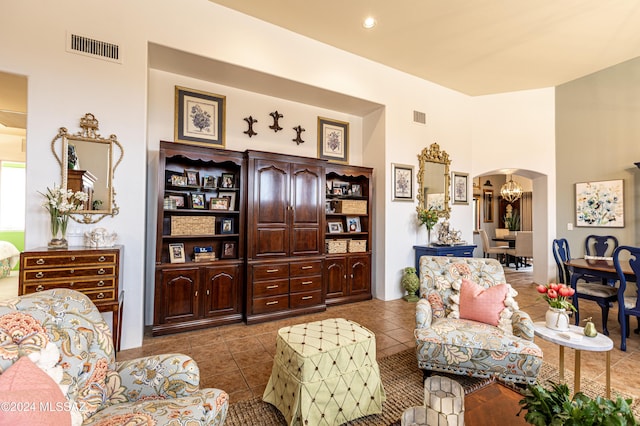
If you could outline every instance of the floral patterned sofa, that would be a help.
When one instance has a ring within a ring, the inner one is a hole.
[[[66,289],[55,289],[0,301],[0,401],[19,411],[49,411],[44,418],[57,416],[60,411],[68,411],[69,420],[50,420],[52,424],[117,425],[220,425],[224,423],[228,407],[228,396],[224,391],[216,389],[199,389],[199,370],[194,360],[182,354],[170,354],[147,357],[123,362],[116,362],[110,329],[88,297],[81,293]],[[45,372],[60,389],[60,397],[67,400],[62,405],[36,403],[44,393],[33,378],[27,383],[19,383],[23,370],[16,372],[27,364],[37,366],[34,378]],[[27,401],[10,402],[21,392],[26,395]],[[17,417],[12,424],[25,424],[24,418]]]
[[[543,358],[542,350],[533,342],[533,324],[528,314],[520,310],[514,298],[518,293],[506,283],[503,268],[496,259],[423,256],[420,260],[420,299],[416,307],[416,328],[414,333],[417,347],[416,351],[419,368],[426,370],[425,375],[435,371],[478,377],[493,377],[516,383],[535,383]],[[487,321],[478,314],[491,304],[496,316]],[[498,294],[492,301],[483,297],[491,292]],[[476,293],[470,293],[467,288],[475,289]]]

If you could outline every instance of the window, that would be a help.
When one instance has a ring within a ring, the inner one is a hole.
[[[25,230],[25,207],[26,177],[25,162],[20,162],[0,161],[0,230]]]

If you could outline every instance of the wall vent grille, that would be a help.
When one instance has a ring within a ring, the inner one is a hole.
[[[68,52],[79,54],[86,56],[97,58],[117,63],[122,63],[120,56],[120,49],[119,45],[98,40],[72,33],[67,33],[67,45],[66,47]]]
[[[426,114],[423,112],[413,110],[413,122],[419,124],[426,124]]]

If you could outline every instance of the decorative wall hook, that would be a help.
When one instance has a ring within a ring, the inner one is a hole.
[[[269,115],[273,118],[274,122],[273,125],[269,126],[269,128],[274,130],[274,132],[276,132],[283,129],[283,128],[279,126],[278,121],[281,118],[283,118],[283,115],[278,113],[277,109],[276,111],[270,113]]]
[[[251,116],[244,118],[244,121],[246,121],[248,125],[248,130],[243,132],[244,133],[251,137],[258,134],[253,129],[253,124],[259,122]]]
[[[305,131],[306,130],[299,125],[298,126],[293,128],[296,132],[296,138],[292,139],[298,146],[300,143],[304,143],[305,141],[301,139],[301,133]]]

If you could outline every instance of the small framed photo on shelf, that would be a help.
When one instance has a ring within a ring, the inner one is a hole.
[[[169,249],[169,255],[171,263],[185,263],[185,252],[183,243],[172,243],[168,245]]]
[[[325,213],[329,214],[333,214],[335,213],[335,209],[333,204],[331,200],[326,200],[325,203]]]
[[[396,164],[392,162],[392,201],[409,201],[413,202],[413,181],[414,167],[410,165]]]
[[[205,194],[200,192],[194,192],[190,193],[191,204],[191,208],[194,209],[205,209],[206,203],[205,198]]]
[[[235,178],[234,174],[230,173],[223,173],[221,177],[221,181],[220,186],[222,188],[234,188],[235,183]]]
[[[176,141],[199,145],[225,147],[225,108],[226,96],[175,86],[175,110],[174,137]]]
[[[186,170],[185,169],[184,174],[186,176],[187,186],[199,186],[200,179],[199,178],[199,172],[194,170]]]
[[[212,210],[228,210],[229,208],[229,198],[210,198],[209,203],[209,209]]]
[[[237,246],[235,241],[223,241],[222,244],[221,256],[219,257],[222,259],[236,258],[237,256]]]
[[[348,163],[349,133],[349,123],[322,117],[318,117],[318,158],[339,163]]]
[[[328,224],[328,232],[331,233],[340,233],[344,232],[343,227],[343,225],[341,221],[329,221]]]
[[[166,197],[170,200],[174,200],[175,202],[175,207],[179,209],[180,208],[185,208],[185,199],[184,195],[169,195]]]
[[[350,187],[349,183],[347,182],[337,181],[333,181],[332,186],[332,194],[337,195],[348,195]]]
[[[187,186],[187,177],[184,175],[177,175],[175,174],[170,176],[171,184],[173,186]]]
[[[356,196],[362,196],[362,188],[360,184],[351,184],[351,189],[350,187],[351,195]]]
[[[217,182],[218,178],[210,175],[207,175],[202,178],[202,187],[205,188],[216,188],[217,186]]]
[[[361,226],[360,217],[356,216],[348,216],[350,217],[346,217],[347,229],[348,232],[361,232]]]
[[[228,206],[227,210],[231,210],[232,211],[236,210],[236,192],[232,191],[218,191],[218,197],[228,199]]]
[[[221,234],[232,234],[233,232],[233,218],[222,218],[221,221]]]

